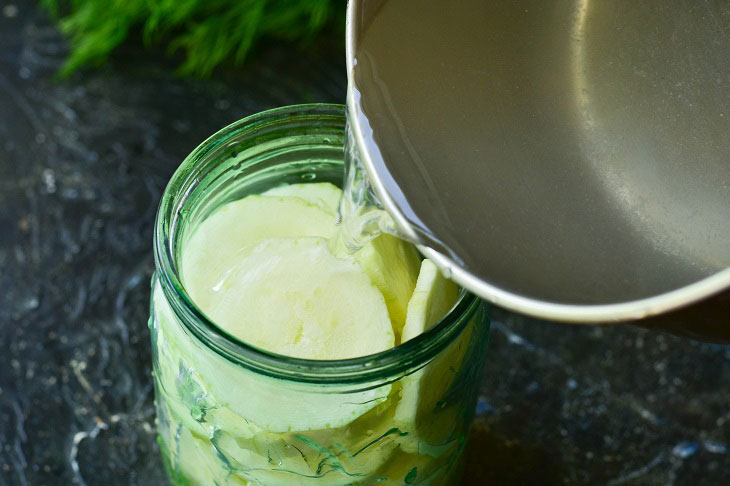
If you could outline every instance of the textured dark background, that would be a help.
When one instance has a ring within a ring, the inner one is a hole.
[[[244,71],[223,71],[211,81],[181,80],[170,74],[174,63],[160,56],[142,55],[141,47],[125,47],[107,66],[60,83],[51,79],[67,52],[62,37],[30,1],[0,2],[0,484],[156,485],[165,483],[155,444],[147,321],[149,280],[152,269],[151,236],[155,208],[167,179],[187,153],[214,131],[246,115],[274,106],[313,101],[343,102],[346,83],[341,39],[323,40],[305,52],[278,45],[264,46]],[[730,485],[730,347],[694,342],[630,327],[575,327],[542,323],[497,310],[464,484]]]

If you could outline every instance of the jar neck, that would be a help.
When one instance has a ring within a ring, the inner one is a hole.
[[[294,382],[328,384],[358,384],[395,379],[428,362],[453,341],[481,308],[481,302],[473,295],[463,292],[457,303],[445,317],[430,330],[400,346],[370,356],[341,360],[309,360],[283,356],[254,347],[229,334],[209,320],[190,298],[182,282],[178,256],[182,245],[191,229],[224,201],[244,197],[239,189],[246,177],[256,175],[256,184],[249,184],[247,193],[261,192],[266,181],[281,183],[280,177],[290,177],[279,167],[284,163],[291,163],[292,170],[303,168],[313,160],[322,160],[321,164],[339,164],[341,175],[345,129],[344,106],[316,104],[285,107],[263,112],[233,123],[207,139],[186,158],[172,177],[163,195],[156,219],[154,242],[156,268],[165,298],[186,331],[207,348],[234,363],[260,374]]]

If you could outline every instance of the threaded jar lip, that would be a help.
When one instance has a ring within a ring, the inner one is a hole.
[[[154,235],[154,254],[156,270],[165,298],[186,331],[205,346],[231,362],[260,374],[292,382],[322,384],[363,384],[376,381],[393,380],[426,364],[450,344],[461,332],[484,304],[477,296],[462,290],[459,300],[441,320],[429,330],[403,344],[375,354],[355,358],[332,360],[315,360],[289,357],[255,347],[228,333],[210,320],[192,300],[182,282],[176,255],[176,230],[187,213],[185,204],[194,187],[202,180],[203,169],[209,167],[222,148],[238,142],[243,151],[255,146],[258,141],[268,140],[284,135],[321,136],[320,144],[342,145],[345,134],[345,106],[337,104],[306,104],[280,107],[255,114],[235,122],[213,134],[189,154],[172,176],[163,194],[156,217]]]

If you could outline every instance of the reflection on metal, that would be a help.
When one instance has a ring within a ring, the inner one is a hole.
[[[521,63],[552,63],[551,79],[523,78],[530,73],[546,74],[545,65],[521,66],[518,73],[530,88],[524,92],[533,98],[512,100],[512,113],[494,112],[493,117],[516,120],[521,133],[505,134],[524,140],[528,158],[540,162],[541,149],[551,152],[553,164],[562,148],[564,158],[562,196],[564,204],[593,204],[591,211],[577,211],[573,227],[567,232],[556,227],[552,233],[522,244],[539,254],[541,243],[578,249],[581,228],[603,226],[586,241],[600,241],[596,233],[621,242],[608,247],[627,259],[646,263],[652,274],[644,289],[628,278],[625,290],[618,289],[624,270],[591,260],[590,247],[575,255],[578,268],[593,275],[605,274],[612,288],[586,288],[584,297],[563,298],[551,293],[550,286],[566,288],[566,295],[581,289],[569,280],[579,272],[574,267],[564,274],[526,269],[514,253],[485,257],[502,265],[502,273],[492,278],[481,267],[456,265],[452,258],[424,246],[422,252],[452,274],[452,278],[484,298],[513,310],[544,318],[576,322],[604,322],[633,320],[682,308],[730,288],[730,54],[730,4],[718,0],[671,6],[660,0],[646,2],[581,0],[546,3],[523,1],[513,7],[543,21],[537,31],[519,31],[535,49],[566,49],[520,58]],[[370,20],[359,1],[349,4],[347,25],[348,107],[350,114],[362,115],[361,94],[353,84],[358,35]],[[405,234],[416,236],[407,216],[402,213],[381,178],[383,169],[366,150],[362,159],[382,203]],[[558,108],[543,119],[559,122],[558,138],[548,138],[526,117],[532,105]],[[730,313],[729,298],[717,297],[705,322],[726,322]],[[350,116],[356,140],[363,148],[370,129],[364,116]],[[500,194],[506,207],[517,207],[524,202],[507,190]],[[517,235],[497,234],[495,247],[509,248]],[[543,102],[556,92],[565,98],[551,105]],[[533,177],[525,183],[537,191],[542,180]],[[525,52],[506,51],[503,57],[516,59]],[[589,216],[602,215],[605,219],[599,224]],[[499,176],[511,177],[502,166]],[[518,18],[516,10],[504,18]],[[534,221],[525,219],[522,226],[530,226]]]

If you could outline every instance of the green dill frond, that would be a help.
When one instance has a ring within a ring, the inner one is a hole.
[[[67,76],[80,68],[99,64],[132,33],[141,33],[145,44],[165,44],[169,52],[184,50],[185,58],[178,71],[185,75],[208,76],[215,67],[227,60],[240,65],[261,38],[278,39],[295,42],[306,42],[330,24],[343,22],[346,2],[342,0],[69,0],[41,0],[41,4],[54,16],[60,16],[59,27],[69,40],[71,52],[59,75]]]

